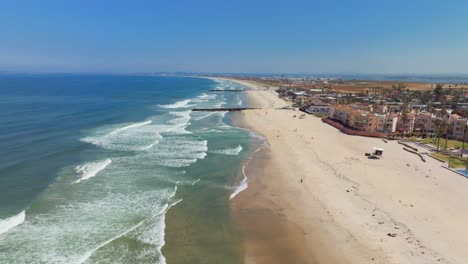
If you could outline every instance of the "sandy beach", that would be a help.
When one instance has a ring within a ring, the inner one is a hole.
[[[276,109],[288,104],[276,96],[273,88],[267,89],[258,84],[245,81],[237,81],[251,88],[247,93],[251,105],[263,109],[242,112],[244,124],[267,138],[268,146],[257,153],[247,169],[249,188],[233,199],[233,209],[241,226],[245,239],[246,263],[468,263],[468,252],[465,248],[468,235],[468,180],[442,167],[439,161],[427,157],[425,163],[416,155],[406,152],[396,141],[384,142],[380,139],[351,136],[344,134],[313,116],[307,115],[305,119],[299,119],[300,112]],[[368,159],[363,155],[374,147],[384,147],[384,158],[379,160]]]

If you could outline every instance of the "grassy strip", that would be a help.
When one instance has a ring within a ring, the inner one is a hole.
[[[450,148],[455,149],[461,149],[463,145],[463,142],[458,140],[453,140],[449,139],[448,142],[445,138],[440,138],[439,147],[440,149],[445,151]],[[419,142],[427,144],[430,144],[437,148],[437,143],[436,138],[427,138],[423,139],[414,137],[412,137],[408,139],[411,140],[413,140]],[[447,142],[447,149],[445,148],[446,140]],[[468,144],[465,144],[465,147],[468,147]]]
[[[437,152],[435,152],[430,155],[432,156],[439,159],[444,161],[448,163],[450,158],[450,167],[453,168],[465,168],[467,164],[467,160],[466,159],[462,159],[458,157],[453,157],[452,155],[451,160],[449,155]]]

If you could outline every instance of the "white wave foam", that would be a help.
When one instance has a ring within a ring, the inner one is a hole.
[[[109,133],[108,135],[110,135],[118,133],[132,128],[135,128],[147,125],[152,123],[151,119],[146,121],[140,122],[125,126],[126,127],[119,128]]]
[[[223,120],[226,115],[229,112],[225,111],[220,111],[215,113],[218,115],[218,119],[216,125],[217,128],[233,128],[233,126],[226,124]]]
[[[183,198],[173,202],[169,202],[164,205],[159,212],[154,215],[156,216],[149,220],[153,221],[152,226],[154,227],[138,236],[138,240],[139,240],[145,243],[157,246],[157,250],[161,259],[158,263],[162,264],[166,264],[166,260],[164,255],[162,253],[162,249],[165,244],[165,231],[166,227],[165,220],[167,212],[173,207],[179,203],[183,201]],[[169,200],[173,199],[177,192],[177,183],[172,194],[168,199]]]
[[[169,114],[182,118],[185,120],[186,119],[190,119],[190,113],[193,111],[189,110],[186,110],[188,111],[173,111],[169,112]]]
[[[199,130],[202,131],[212,133],[223,133],[225,132],[220,130],[208,128],[203,128]]]
[[[194,118],[194,120],[198,121],[213,115],[217,113],[215,112],[211,112],[209,113],[204,115],[200,117]]]
[[[215,89],[220,90],[230,90],[245,89],[245,87],[236,83],[230,81],[222,80],[216,80],[216,84],[217,82]]]
[[[190,105],[191,99],[185,99],[187,100],[182,100],[174,103],[172,104],[163,105],[159,105],[159,107],[167,109],[185,108],[191,107],[195,105]]]
[[[0,234],[2,234],[17,226],[21,224],[25,221],[25,212],[23,209],[23,211],[16,215],[4,219],[0,219]]]
[[[224,149],[209,151],[212,153],[227,155],[230,155],[235,156],[239,154],[243,149],[241,145],[236,146],[238,147],[232,148]]]
[[[93,144],[107,149],[125,151],[137,151],[146,150],[152,147],[159,142],[158,140],[162,138],[158,131],[159,126],[155,125],[151,125],[153,120],[148,120],[146,121],[132,124],[112,130],[111,132],[105,133],[99,132],[103,130],[105,131],[109,129],[101,129],[96,132],[97,135],[82,138],[81,141]]]
[[[244,177],[243,179],[230,196],[230,199],[232,199],[236,196],[241,192],[248,188],[248,179],[245,174],[244,171],[245,164],[242,169],[243,171]]]
[[[204,99],[208,97],[208,94],[204,93],[200,95],[199,94],[198,98]]]
[[[212,107],[215,108],[220,108],[227,103],[225,102],[227,101],[221,101],[217,103]]]
[[[162,248],[164,247],[165,243],[165,227],[166,229],[165,221],[166,215],[168,211],[179,203],[183,201],[183,199],[179,199],[168,206],[163,215],[162,222],[161,220],[163,232],[162,235],[162,243],[159,244],[157,248],[158,248],[158,252],[160,253],[161,259],[161,264],[166,264],[166,260],[164,255],[162,253]]]
[[[137,224],[121,233],[99,244],[98,246],[87,252],[78,259],[76,263],[81,264],[87,261],[94,253],[95,252],[106,245],[119,238],[126,235],[140,226],[146,221],[144,219]]]
[[[139,150],[147,150],[151,149],[154,145],[158,143],[159,141],[154,142],[156,143],[150,144],[146,146],[141,147]]]
[[[237,105],[241,106],[243,103],[242,98],[241,100],[240,96],[237,96]]]
[[[105,169],[106,167],[112,163],[112,159],[106,159],[99,161],[95,162],[91,162],[80,165],[75,168],[76,172],[81,174],[81,178],[74,182],[74,183],[78,183],[82,181],[86,180],[95,176],[101,171]]]
[[[193,186],[202,180],[200,179],[198,179],[194,181],[191,185]]]
[[[128,251],[121,247],[122,237],[135,239],[160,220],[160,216],[154,217],[153,210],[156,214],[163,206],[173,192],[172,188],[161,188],[156,187],[142,188],[135,177],[128,177],[127,164],[122,164],[118,161],[115,165],[118,169],[112,168],[112,179],[104,183],[93,184],[84,189],[80,188],[72,188],[66,192],[62,189],[50,189],[47,193],[49,199],[54,199],[55,206],[49,210],[30,215],[24,223],[0,236],[0,263],[9,263],[12,259],[16,263],[83,263],[106,261],[110,263],[119,263],[128,262]],[[146,260],[151,259],[162,259],[156,245],[149,249],[137,249],[139,254]],[[151,170],[147,169],[140,174],[147,179],[153,178]],[[129,163],[131,168],[136,164]],[[111,255],[105,255],[111,251]]]
[[[174,126],[168,130],[174,134],[192,134],[192,132],[186,130],[187,126],[189,126],[191,117],[190,114],[191,114],[191,110],[187,110],[189,111],[173,112],[168,112],[172,115],[176,116],[177,117],[169,121],[171,124],[175,124],[175,126]]]
[[[205,93],[204,93],[201,95],[196,97],[200,99],[207,99],[205,100],[214,99],[216,98],[216,95],[214,94],[209,95]]]
[[[199,159],[205,158],[208,147],[207,148],[208,140],[194,140],[189,137],[185,138],[175,137],[163,144],[158,146],[158,151],[153,153],[151,157],[154,162],[162,166],[178,168],[176,167],[186,167],[195,162]]]
[[[219,111],[217,112],[216,112],[220,117],[221,121],[223,119],[228,112],[226,111]]]
[[[242,169],[243,177],[244,177],[243,179],[230,196],[230,200],[234,198],[241,192],[247,189],[248,187],[248,179],[246,174],[245,169],[248,164],[253,158],[256,153],[261,150],[264,146],[263,145],[261,146],[255,150],[243,166]]]
[[[173,134],[178,134],[182,135],[187,134],[193,134],[193,133],[185,129],[191,124],[189,123],[188,125],[177,127],[170,130]]]

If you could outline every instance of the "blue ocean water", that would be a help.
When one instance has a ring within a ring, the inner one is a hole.
[[[212,231],[214,235],[218,226],[223,230],[224,248],[217,254],[208,247],[196,250],[214,253],[213,260],[225,255],[239,255],[235,228],[229,220],[229,197],[236,193],[241,165],[246,156],[252,153],[252,136],[250,132],[232,125],[232,114],[224,112],[191,112],[196,107],[243,106],[248,102],[241,93],[209,93],[209,89],[238,89],[243,87],[231,82],[196,78],[141,76],[54,75],[2,75],[0,82],[0,263],[165,263],[172,251],[169,246],[167,255],[162,254],[166,239],[177,241],[177,231],[171,232],[172,238],[165,237],[166,214],[170,208],[181,208],[174,215],[184,219],[191,217],[185,224],[194,229],[202,226],[202,214],[189,211],[196,207],[212,216]],[[172,230],[180,230],[174,223]],[[229,230],[233,237],[225,237]]]

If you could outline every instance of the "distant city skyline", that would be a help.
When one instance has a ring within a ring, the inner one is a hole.
[[[429,74],[468,73],[468,34],[466,34],[468,2],[464,1],[379,1],[362,0],[358,1],[254,1],[241,0],[231,3],[212,1],[126,1],[81,1],[77,2],[49,1],[6,1],[0,4],[0,30],[2,37],[0,44],[0,72],[54,72],[117,73],[155,72],[260,73],[344,73],[367,74]]]

